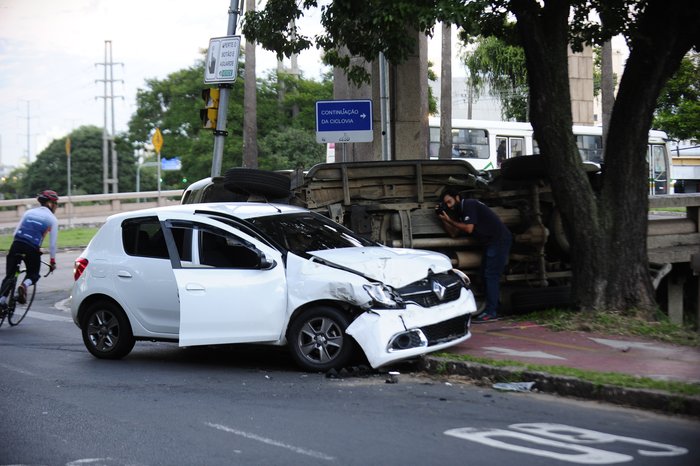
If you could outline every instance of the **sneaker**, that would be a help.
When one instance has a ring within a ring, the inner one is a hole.
[[[17,292],[17,302],[20,304],[26,304],[26,300],[27,292],[26,287],[23,283],[18,287]]]
[[[499,317],[490,315],[485,313],[482,313],[472,318],[472,323],[478,324],[483,323],[487,323],[494,322],[500,320]]]

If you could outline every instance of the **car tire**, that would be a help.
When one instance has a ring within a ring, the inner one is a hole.
[[[114,303],[107,301],[99,301],[90,305],[82,319],[81,331],[84,343],[89,352],[94,356],[101,359],[120,359],[127,355],[133,349],[135,341],[129,321],[122,309]]]
[[[225,178],[224,184],[225,188],[234,193],[247,195],[254,194],[260,195],[274,199],[285,198],[289,197],[290,193],[290,178],[282,174],[277,173],[264,170],[245,168],[231,168],[225,172],[224,178]]]
[[[355,353],[356,344],[353,338],[344,332],[349,324],[348,317],[337,309],[327,306],[321,306],[308,309],[294,319],[288,331],[287,337],[293,359],[302,369],[312,372],[325,372],[332,369],[340,369],[346,366]]]

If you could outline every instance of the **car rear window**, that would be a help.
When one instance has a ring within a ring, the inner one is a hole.
[[[137,256],[159,258],[169,258],[166,244],[161,227],[160,223],[156,217],[146,217],[126,220],[122,224],[122,240],[124,249],[127,254],[133,256]]]

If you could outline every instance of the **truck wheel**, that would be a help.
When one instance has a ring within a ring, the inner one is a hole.
[[[520,156],[507,159],[501,164],[501,174],[504,179],[513,180],[527,180],[535,178],[548,178],[548,169],[546,159],[540,155],[532,155],[530,156]]]
[[[225,172],[224,179],[225,177],[224,185],[229,191],[240,194],[256,194],[272,198],[287,198],[290,194],[290,180],[287,176],[277,173],[263,170],[244,168],[231,168]]]

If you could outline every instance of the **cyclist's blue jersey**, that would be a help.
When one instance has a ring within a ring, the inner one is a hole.
[[[55,259],[58,228],[58,220],[48,207],[42,206],[27,211],[23,216],[15,231],[14,240],[24,242],[39,249],[47,232],[50,232],[50,257]]]

